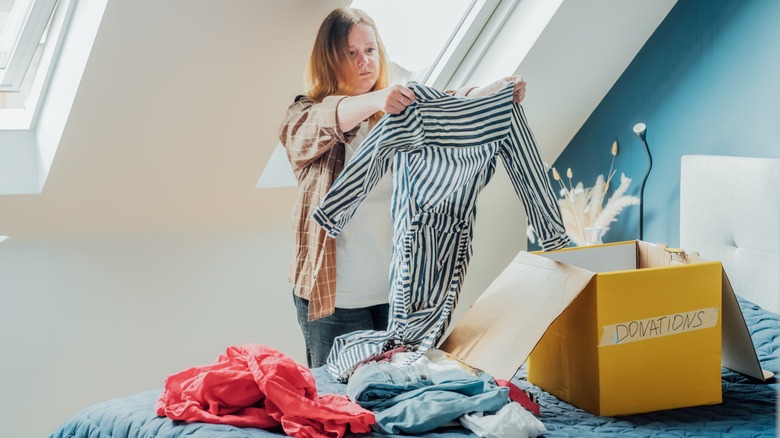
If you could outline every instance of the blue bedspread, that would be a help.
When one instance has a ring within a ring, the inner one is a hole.
[[[724,368],[722,374],[723,404],[671,410],[615,418],[594,416],[562,401],[523,380],[523,369],[514,382],[538,396],[541,409],[540,419],[548,430],[544,437],[620,436],[625,437],[708,437],[717,436],[740,437],[776,437],[777,380],[769,383],[758,382]],[[71,417],[52,434],[51,438],[128,438],[132,437],[203,438],[248,438],[281,436],[283,432],[200,423],[183,423],[156,416],[153,405],[161,389],[156,389],[90,406]],[[778,331],[780,316],[766,311],[741,298],[740,303],[763,369],[778,373],[780,362]],[[334,382],[323,368],[313,370],[320,393],[344,393],[347,386]],[[419,436],[430,437],[457,437],[476,436],[462,428],[449,428]],[[364,434],[365,437],[379,437],[388,435]]]

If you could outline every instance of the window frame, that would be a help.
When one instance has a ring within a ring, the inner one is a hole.
[[[78,0],[52,0],[56,3],[50,19],[44,25],[44,29],[47,33],[45,42],[41,48],[39,64],[35,72],[31,72],[32,76],[26,79],[30,81],[29,92],[25,97],[23,108],[0,108],[0,133],[4,130],[34,130],[40,114],[41,105],[46,96],[48,87],[54,72],[72,17],[77,6]],[[0,89],[0,94],[14,92]],[[37,41],[32,46],[37,49]],[[37,50],[32,50],[34,55]]]
[[[23,81],[29,69],[35,54],[53,16],[58,0],[33,0],[20,32],[3,73],[0,77],[0,92],[19,92]]]
[[[429,70],[422,79],[421,82],[428,86],[439,89],[445,89],[450,83],[452,78],[461,67],[461,65],[486,27],[500,7],[506,0],[474,0],[458,24],[455,31],[447,41]],[[507,0],[512,4],[517,0]]]

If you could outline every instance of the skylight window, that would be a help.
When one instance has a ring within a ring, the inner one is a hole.
[[[28,129],[40,93],[44,86],[46,74],[54,58],[65,14],[64,8],[71,2],[67,0],[0,0],[0,119],[0,126],[15,129]],[[21,111],[4,111],[6,110],[29,110],[24,118]],[[22,120],[19,124],[11,120]]]
[[[6,68],[0,71],[0,174],[0,194],[40,194],[45,184],[55,156],[108,0],[0,0],[0,41],[3,45]],[[71,25],[78,30],[65,38],[66,28]],[[64,62],[56,62],[61,55]]]
[[[0,90],[19,92],[22,81],[32,63],[34,57],[39,48],[56,2],[55,0],[0,0],[0,73],[2,77],[0,84]]]
[[[369,14],[375,21],[389,58],[398,68],[393,75],[393,82],[402,83],[413,80],[442,89],[446,87],[460,62],[499,3],[499,0],[394,0],[353,0],[351,6],[362,10]],[[257,188],[286,187],[295,187],[297,184],[281,144],[277,145],[257,184]]]
[[[391,2],[384,0],[353,0],[351,6],[365,11],[374,19],[388,54],[388,58],[407,72],[407,78],[397,78],[398,82],[408,79],[424,82],[428,74],[466,16],[468,11],[477,3],[485,3],[472,0],[396,0]]]

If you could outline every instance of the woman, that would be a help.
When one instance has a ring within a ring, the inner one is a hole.
[[[298,182],[298,193],[293,213],[295,246],[290,275],[298,319],[305,340],[308,366],[313,368],[325,365],[335,337],[358,330],[385,330],[388,322],[388,283],[393,231],[390,216],[392,182],[389,172],[370,193],[337,239],[327,239],[324,230],[310,217],[334,181],[375,122],[385,113],[398,114],[416,99],[414,93],[403,85],[390,85],[390,65],[374,21],[362,10],[351,8],[339,8],[330,13],[320,26],[307,67],[308,94],[297,98],[289,108],[280,128],[279,139],[284,146]],[[515,82],[514,99],[518,103],[524,98],[525,84],[520,77],[508,77],[482,88],[465,88],[449,93],[459,96],[478,97],[490,94],[508,80]]]

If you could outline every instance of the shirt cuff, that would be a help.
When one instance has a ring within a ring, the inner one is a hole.
[[[548,251],[565,248],[571,244],[571,240],[567,234],[564,233],[557,236],[541,241],[542,250],[546,252]]]
[[[329,217],[322,209],[318,207],[312,215],[312,217],[322,228],[326,230],[327,235],[334,238],[339,235],[343,227],[343,225],[338,224]]]

